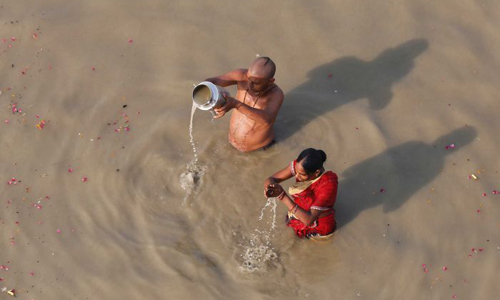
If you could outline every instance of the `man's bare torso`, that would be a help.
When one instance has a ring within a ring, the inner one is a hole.
[[[271,123],[267,124],[259,123],[249,118],[237,110],[233,110],[230,121],[229,134],[229,140],[232,145],[240,151],[245,152],[256,150],[261,148],[271,143],[274,139],[273,125],[275,121],[276,117],[275,115]],[[277,101],[278,97],[282,96],[283,92],[274,82],[265,93],[260,96],[254,94],[247,90],[249,85],[248,81],[238,82],[238,90],[235,98],[239,101],[251,107],[258,109],[265,109],[268,104],[272,101]]]

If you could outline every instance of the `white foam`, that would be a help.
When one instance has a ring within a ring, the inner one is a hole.
[[[240,244],[243,248],[243,252],[241,255],[242,259],[242,263],[240,266],[240,270],[244,272],[250,273],[258,271],[264,271],[268,269],[278,257],[271,243],[274,236],[276,225],[276,213],[277,203],[276,198],[268,198],[266,204],[262,209],[259,218],[259,222],[264,219],[266,209],[267,207],[272,214],[266,224],[271,224],[269,230],[263,230],[255,229],[255,233],[251,234],[250,239],[244,244]]]

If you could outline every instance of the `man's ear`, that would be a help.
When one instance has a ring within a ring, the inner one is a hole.
[[[275,79],[276,78],[273,78],[269,80],[271,83],[274,83]]]

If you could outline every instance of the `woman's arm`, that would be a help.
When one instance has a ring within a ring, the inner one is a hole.
[[[297,205],[295,203],[286,193],[287,192],[283,192],[282,196],[278,198],[287,206],[288,210],[294,214],[296,218],[300,220],[303,224],[307,226],[311,226],[318,218],[320,215],[322,211],[313,209],[314,210],[307,211],[301,208]]]
[[[267,197],[276,197],[270,195],[274,193],[270,191],[271,188],[275,188],[274,186],[279,184],[279,183],[288,179],[294,176],[290,164],[288,166],[269,177],[264,181],[264,195]],[[272,193],[268,194],[268,191]],[[281,185],[279,188],[282,189]]]
[[[269,185],[274,184],[280,183],[294,176],[291,169],[291,165],[289,164],[284,168],[266,179],[264,183],[264,187],[267,188]]]

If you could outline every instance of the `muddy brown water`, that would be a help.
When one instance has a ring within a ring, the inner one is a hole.
[[[500,265],[500,203],[499,156],[500,140],[498,136],[499,29],[499,1],[406,1],[402,2],[324,1],[221,1],[216,5],[199,1],[94,1],[4,1],[0,6],[0,105],[0,181],[3,185],[0,201],[0,288],[16,289],[19,299],[454,299],[495,299],[500,293],[496,278]],[[276,83],[285,91],[285,100],[275,125],[278,143],[267,151],[243,154],[233,149],[227,141],[229,115],[214,121],[209,111],[197,111],[192,122],[198,169],[187,168],[194,158],[189,132],[192,84],[237,68],[246,68],[258,54],[271,56],[277,64]],[[278,201],[274,230],[272,205],[263,197],[264,178],[286,165],[306,147],[321,148],[329,155],[325,167],[339,174],[340,185],[336,208],[340,227],[332,242],[320,243],[297,239],[284,223],[285,207]],[[183,186],[182,175],[193,169],[192,185]]]

